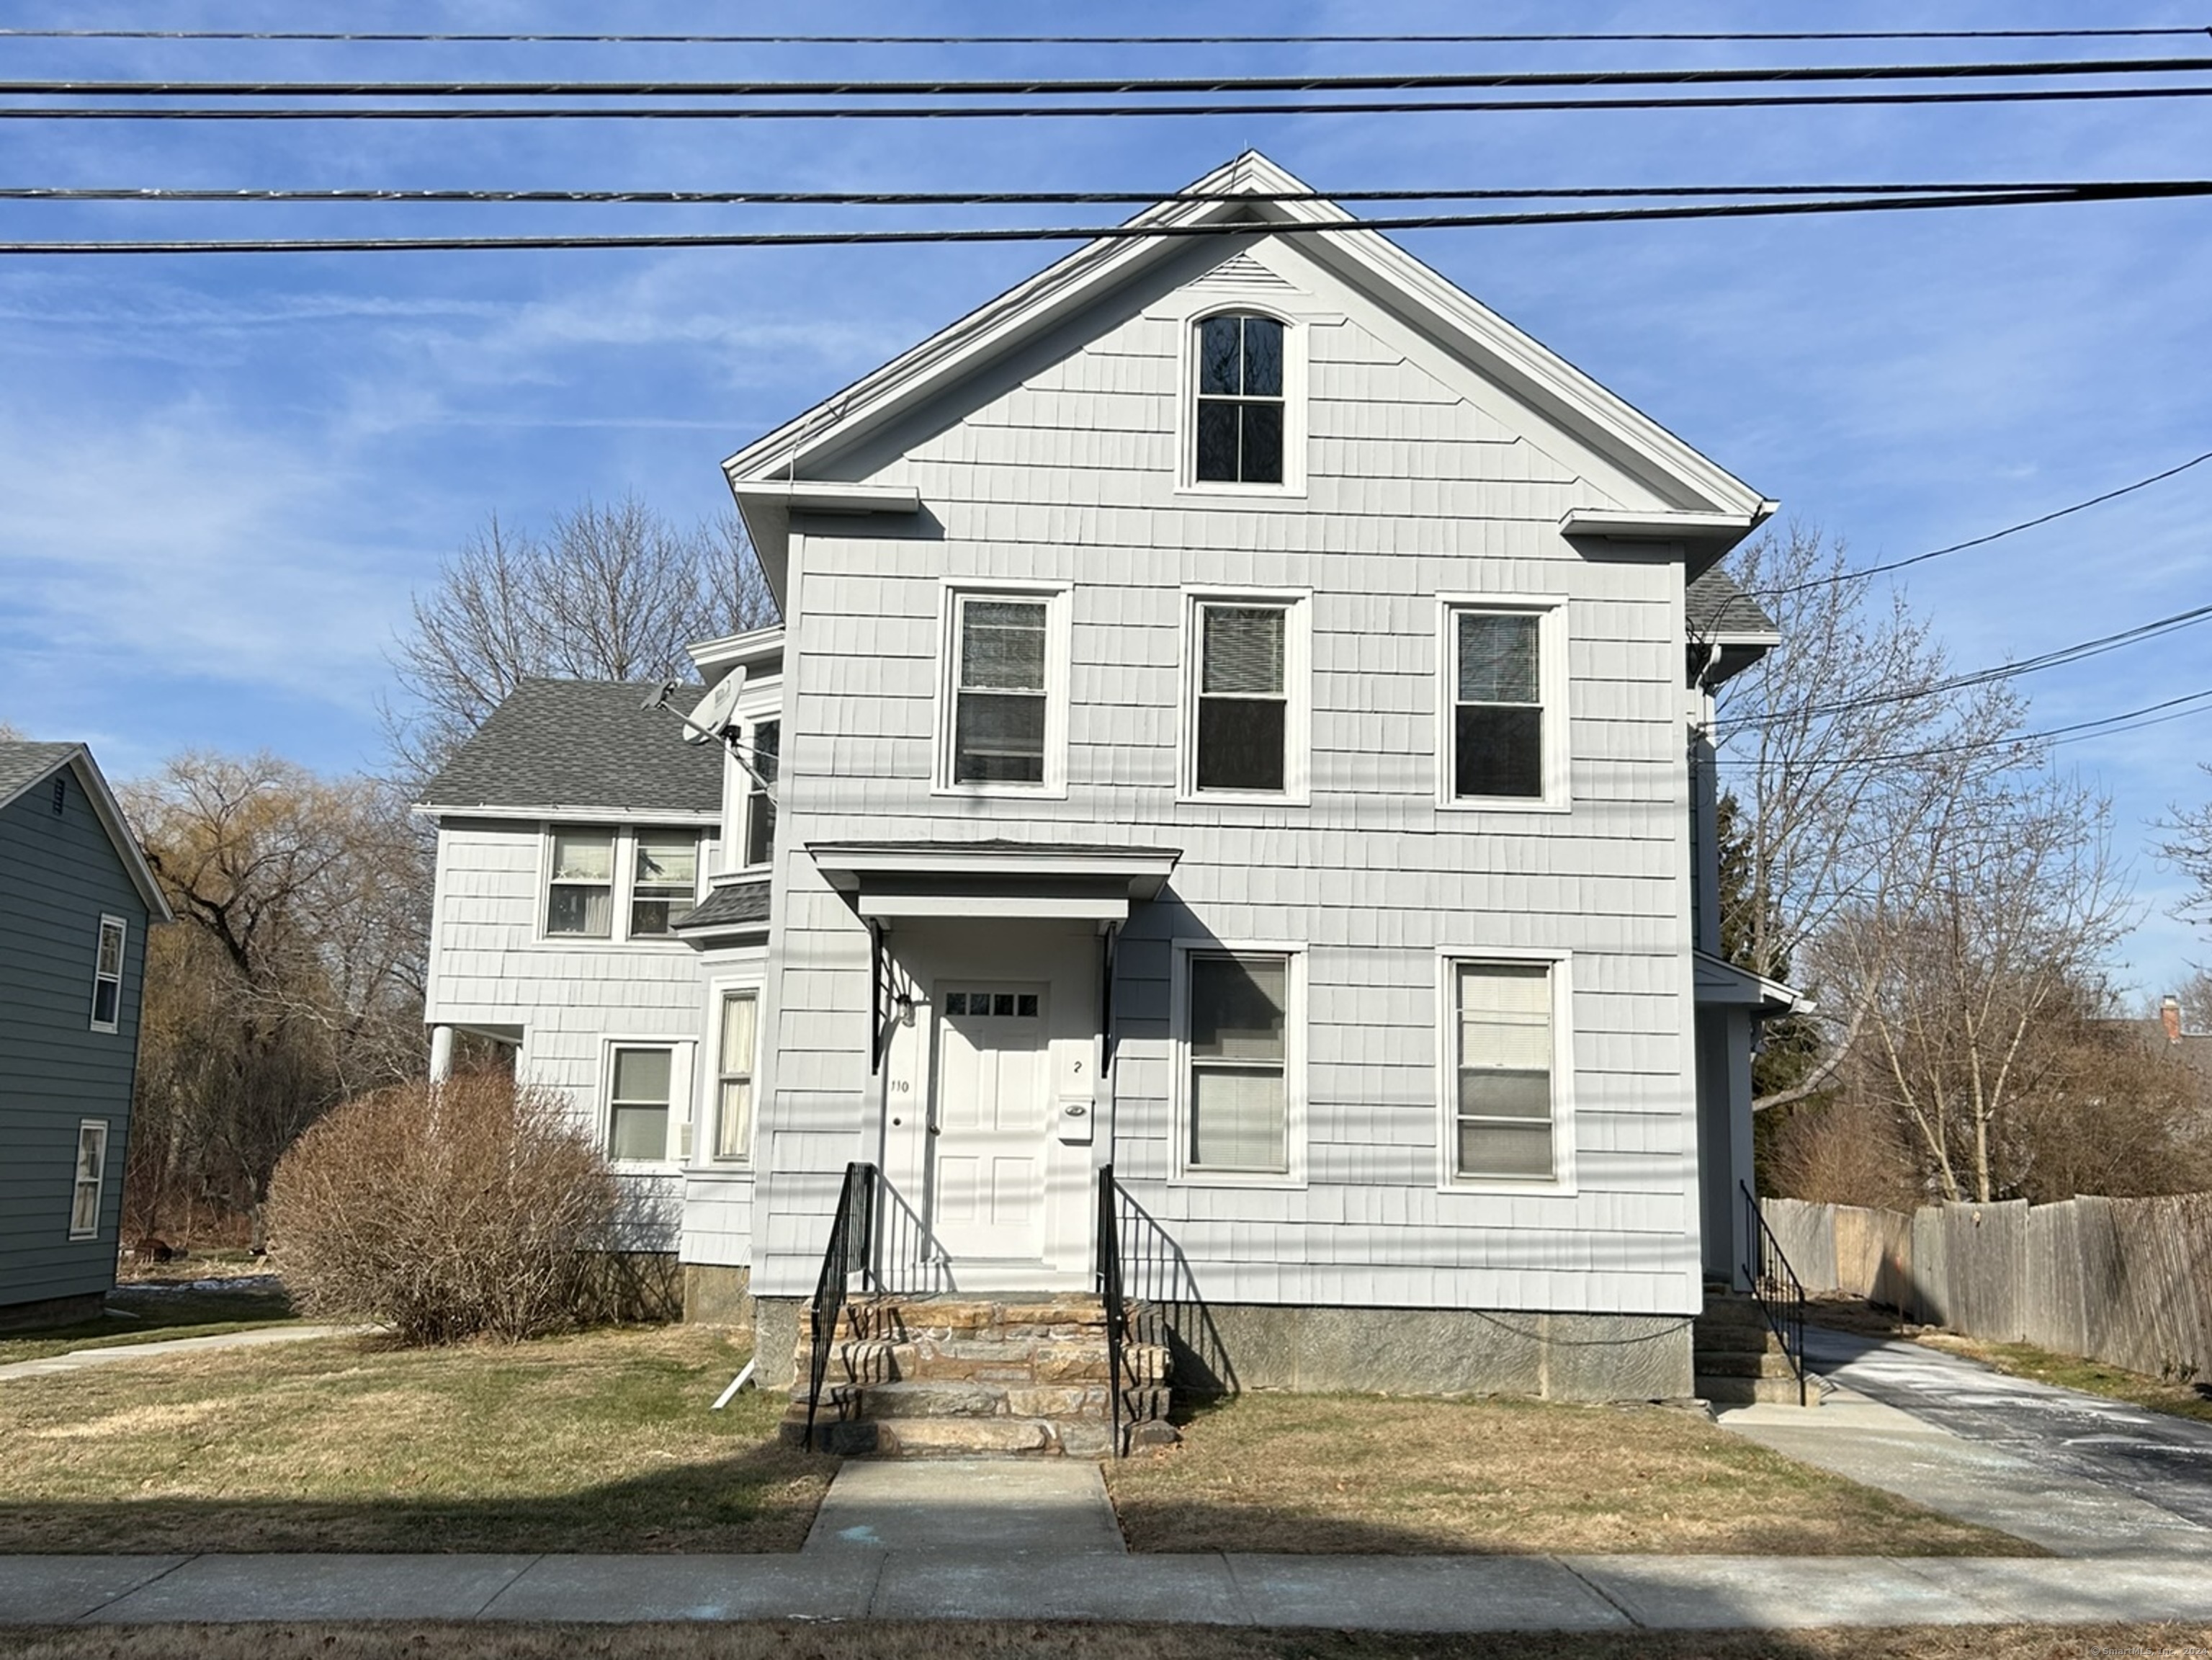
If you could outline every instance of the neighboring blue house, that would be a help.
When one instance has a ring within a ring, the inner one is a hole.
[[[114,1280],[149,923],[173,920],[149,866],[90,753],[82,744],[0,742],[0,1327],[62,1322],[96,1313]]]

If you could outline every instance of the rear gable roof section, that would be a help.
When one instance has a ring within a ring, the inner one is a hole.
[[[425,787],[417,810],[438,816],[466,817],[475,813],[709,823],[720,818],[724,751],[720,745],[684,742],[685,727],[671,709],[688,709],[703,693],[698,685],[679,685],[667,700],[672,708],[647,708],[659,684],[533,679],[520,684]]]
[[[45,783],[65,768],[74,775],[154,921],[167,922],[175,919],[148,860],[118,801],[87,746],[82,744],[0,741],[0,810]]]
[[[1692,578],[1686,589],[1686,624],[1692,676],[1711,687],[1746,669],[1783,641],[1778,629],[1757,602],[1717,565]]]
[[[1522,402],[1643,481],[1664,507],[1656,512],[1610,514],[1562,524],[1564,534],[1676,544],[1700,569],[1770,515],[1777,506],[1380,234],[1354,228],[1354,216],[1328,201],[1198,200],[1200,195],[1261,198],[1311,188],[1255,152],[1249,152],[1127,222],[1165,234],[1108,238],[1090,243],[728,458],[723,468],[773,586],[782,593],[790,512],[912,513],[908,490],[836,477],[836,459],[873,434],[1174,255],[1193,234],[1211,231],[1264,237],[1277,226],[1320,227],[1297,234],[1296,246],[1417,326]]]

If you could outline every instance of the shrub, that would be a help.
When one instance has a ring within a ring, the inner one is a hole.
[[[313,1316],[379,1322],[410,1344],[437,1344],[485,1334],[514,1341],[572,1327],[590,1319],[603,1294],[607,1248],[620,1204],[617,1184],[599,1149],[576,1129],[563,1097],[493,1073],[458,1075],[438,1087],[419,1080],[346,1102],[305,1133],[280,1162],[271,1185],[270,1204],[275,1260],[298,1309]]]

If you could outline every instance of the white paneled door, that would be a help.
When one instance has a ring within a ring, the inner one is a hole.
[[[1043,1254],[1044,1174],[1050,1077],[1042,986],[967,983],[940,988],[938,995],[938,1077],[932,1128],[933,1154],[933,1229],[939,1245],[956,1264],[963,1260],[1039,1261]]]

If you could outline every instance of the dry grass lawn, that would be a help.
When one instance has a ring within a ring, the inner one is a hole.
[[[2186,1657],[2212,1653],[2212,1626],[1988,1627],[1749,1633],[1430,1635],[1018,1621],[611,1626],[307,1625],[74,1629],[13,1633],[15,1660],[2113,1660],[2117,1657]]]
[[[1671,1553],[1768,1554],[2039,1555],[2041,1550],[2012,1536],[1947,1519],[1893,1496],[1789,1460],[1728,1433],[1695,1413],[1661,1408],[1583,1407],[1504,1400],[1451,1401],[1255,1394],[1200,1411],[1184,1429],[1184,1444],[1108,1466],[1109,1483],[1131,1549],[1154,1552],[1263,1550],[1291,1553]]]
[[[781,1450],[772,1438],[782,1398],[749,1391],[720,1414],[707,1410],[746,1356],[711,1329],[676,1327],[606,1331],[536,1343],[406,1351],[377,1339],[343,1338],[106,1366],[59,1377],[0,1383],[0,1432],[7,1477],[0,1485],[0,1551],[786,1551],[800,1544],[836,1463]]]

